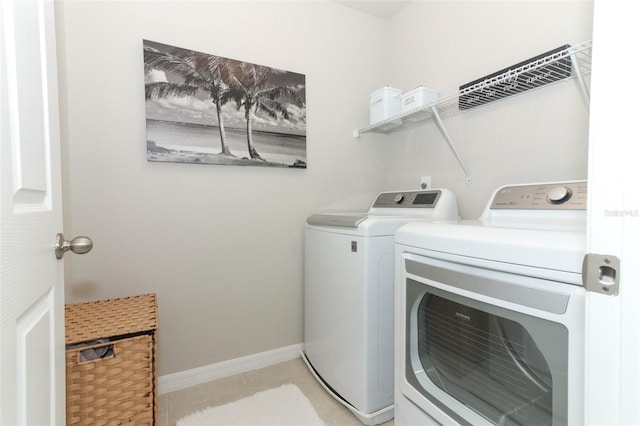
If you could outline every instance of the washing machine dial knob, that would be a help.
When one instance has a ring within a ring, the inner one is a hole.
[[[394,201],[397,205],[398,204],[404,199],[404,195],[402,194],[396,194],[394,197]]]
[[[547,201],[552,204],[561,204],[570,199],[572,195],[572,191],[568,188],[563,186],[558,186],[550,189],[547,193]]]

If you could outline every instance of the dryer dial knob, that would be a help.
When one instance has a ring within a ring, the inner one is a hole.
[[[398,204],[404,199],[404,195],[402,194],[396,194],[394,197],[394,201],[397,205]]]
[[[570,199],[572,195],[572,191],[568,188],[563,186],[554,187],[547,192],[547,201],[552,204],[561,204]]]

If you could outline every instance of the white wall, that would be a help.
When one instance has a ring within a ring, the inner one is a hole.
[[[465,175],[434,123],[389,137],[389,144],[393,145],[389,160],[388,188],[418,187],[421,175],[432,175],[432,186],[448,187],[457,194],[460,212],[464,219],[475,219],[479,216],[492,190],[504,184],[587,178],[588,107],[575,80],[484,106],[444,121],[449,132],[472,176],[472,184],[467,184]],[[456,92],[459,86],[565,44],[574,45],[592,39],[593,2],[565,1],[417,1],[410,4],[391,20],[393,48],[387,53],[392,65],[389,83],[406,91],[423,84],[447,95]]]
[[[355,144],[351,136],[353,128],[368,121],[368,93],[382,84],[388,70],[379,50],[388,51],[388,23],[330,2],[268,2],[204,1],[112,2],[65,1],[57,5],[57,14],[64,151],[65,235],[89,235],[96,245],[91,254],[66,258],[67,303],[153,292],[157,293],[159,308],[159,375],[164,375],[302,342],[303,223],[306,216],[321,207],[380,190],[385,178],[386,142]],[[307,170],[159,163],[148,163],[146,157],[142,38],[306,74],[307,91]]]

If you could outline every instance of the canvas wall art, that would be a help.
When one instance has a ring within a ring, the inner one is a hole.
[[[306,104],[305,75],[272,67],[245,62],[151,41],[143,40],[144,61],[147,156],[148,161],[228,165],[306,168]]]

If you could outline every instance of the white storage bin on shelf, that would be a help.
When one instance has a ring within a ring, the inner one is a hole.
[[[371,125],[379,123],[389,118],[400,114],[402,91],[403,90],[387,86],[386,86],[370,94],[370,123]],[[384,123],[383,125],[387,129],[391,129],[400,125],[403,122],[399,119],[388,123]]]
[[[437,100],[439,95],[437,91],[423,86],[420,86],[402,95],[400,113],[403,114],[420,107],[424,107],[433,103]],[[418,114],[407,118],[408,120],[417,121],[426,119],[427,115],[426,112],[421,116]]]

